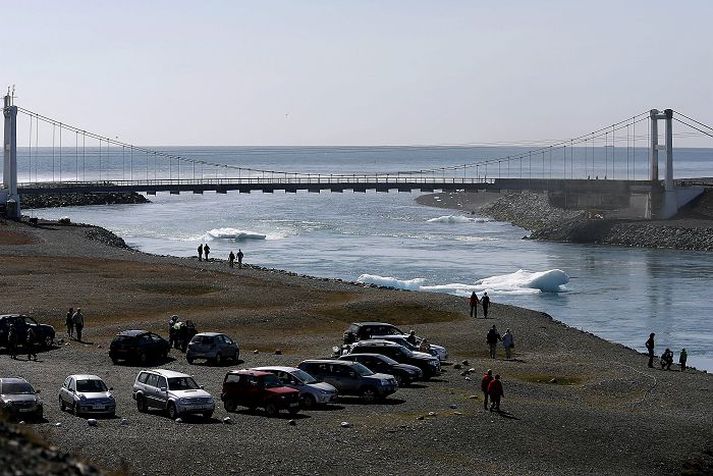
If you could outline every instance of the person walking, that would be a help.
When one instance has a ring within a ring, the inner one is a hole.
[[[502,337],[502,341],[505,351],[506,359],[510,359],[512,350],[515,346],[514,341],[514,337],[509,328],[508,327]]]
[[[483,394],[484,409],[487,410],[488,408],[488,399],[489,395],[488,390],[490,382],[493,380],[493,373],[491,369],[488,369],[484,375],[481,381],[481,390]]]
[[[470,317],[478,319],[477,318],[477,307],[479,303],[479,300],[477,294],[473,291],[469,299],[470,309]]]
[[[239,249],[237,254],[238,264],[239,269],[242,269],[242,263],[244,255],[244,253]]]
[[[232,268],[234,267],[235,255],[233,251],[231,250],[228,257],[229,263],[229,267]]]
[[[489,345],[490,355],[491,358],[496,358],[496,350],[498,341],[501,341],[501,337],[497,330],[494,324],[488,332],[486,336],[486,341]]]
[[[203,243],[199,244],[198,249],[197,247],[199,261],[202,261],[203,253]]]
[[[684,347],[681,351],[679,359],[680,368],[682,372],[686,372],[687,352],[685,348]]]
[[[74,327],[73,320],[73,316],[74,310],[70,307],[66,315],[65,322],[65,326],[66,326],[68,338],[72,338],[73,336]]]
[[[494,411],[500,412],[500,403],[501,399],[504,395],[503,386],[499,374],[496,374],[493,380],[489,383],[488,388],[488,392],[491,402],[490,411],[496,410]]]
[[[209,261],[209,258],[210,246],[206,243],[203,248],[204,253],[206,262],[207,261]]]
[[[77,341],[82,342],[82,335],[83,329],[85,325],[85,320],[80,308],[78,308],[74,314],[72,319],[76,332],[76,336]]]
[[[483,309],[483,314],[485,319],[489,318],[488,317],[488,311],[490,303],[490,299],[486,291],[484,293],[481,299],[481,305]]]
[[[28,361],[33,360],[37,361],[36,347],[37,343],[37,337],[36,332],[33,326],[29,326],[27,331],[26,338],[26,348],[28,357]]]
[[[649,368],[653,368],[654,355],[655,339],[654,341],[655,333],[651,332],[649,338],[645,344],[647,351],[648,349],[648,354],[649,358],[648,365]]]
[[[10,324],[8,331],[7,338],[7,344],[8,352],[13,360],[17,358],[17,351],[18,339],[17,330],[14,324]]]

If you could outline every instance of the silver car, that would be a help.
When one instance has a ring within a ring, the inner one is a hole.
[[[80,374],[78,375],[71,375],[66,378],[59,392],[58,396],[60,409],[63,411],[69,410],[76,415],[85,414],[97,414],[106,415],[112,417],[115,415],[116,403],[114,396],[101,378],[95,375]]]
[[[312,408],[318,405],[325,405],[336,400],[338,395],[337,389],[329,383],[319,381],[308,373],[298,368],[293,367],[273,366],[252,369],[272,373],[277,376],[283,385],[296,389],[300,392],[300,399],[304,408]]]
[[[9,419],[22,420],[26,418],[32,418],[36,420],[42,420],[43,416],[43,403],[39,395],[39,390],[36,391],[29,382],[22,378],[18,377],[11,377],[7,378],[0,378],[0,413],[4,413]]]
[[[408,348],[413,351],[420,351],[420,344],[423,339],[419,337],[417,339],[418,344],[413,344],[408,340],[409,334],[404,335],[375,335],[370,338],[373,339],[387,340],[395,342]],[[428,353],[438,358],[440,362],[446,361],[448,357],[448,353],[445,347],[437,344],[429,343],[429,349]]]
[[[228,360],[236,363],[239,358],[240,353],[238,344],[226,334],[211,332],[197,333],[189,342],[186,353],[187,363],[192,364],[195,359],[205,359],[218,365]]]
[[[215,409],[215,402],[213,397],[200,386],[196,382],[190,375],[163,369],[156,369],[152,370],[143,370],[138,374],[134,384],[132,396],[136,401],[139,412],[146,412],[150,408],[157,408],[166,411],[172,420],[187,414],[200,414],[207,418],[211,418]]]

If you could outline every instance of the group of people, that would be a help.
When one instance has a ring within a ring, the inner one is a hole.
[[[505,332],[501,337],[495,325],[493,325],[486,335],[486,342],[489,347],[489,354],[491,358],[495,359],[497,355],[497,346],[498,342],[502,342],[505,352],[506,359],[510,359],[512,355],[512,351],[515,346],[513,334],[508,327]]]
[[[661,356],[660,363],[662,370],[670,370],[674,360],[674,353],[667,347]],[[649,339],[646,341],[645,346],[648,352],[649,359],[648,364],[648,368],[653,368],[655,355],[654,353],[655,343],[655,333],[650,333]],[[687,358],[687,352],[685,348],[680,351],[679,360],[680,369],[682,372],[686,370]]]
[[[482,307],[484,319],[488,319],[488,312],[490,304],[490,299],[487,293],[488,292],[484,292],[481,298],[478,297],[474,290],[469,298],[470,310],[470,317],[474,318],[478,318],[478,308],[479,304]]]
[[[234,266],[234,264],[237,257],[238,264],[238,268],[242,270],[242,263],[244,255],[244,254],[241,249],[238,249],[238,253],[236,254],[231,250],[228,257],[229,265],[232,269]]]
[[[430,344],[427,338],[424,338],[419,342],[418,338],[417,338],[415,330],[411,329],[407,338],[406,339],[409,343],[418,348],[419,352],[430,353],[431,348]]]
[[[205,256],[205,261],[209,261],[209,254],[211,249],[209,245],[207,244],[208,243],[204,244],[200,243],[197,249],[199,261],[203,261],[203,256]]]
[[[484,409],[488,411],[488,404],[490,400],[490,412],[495,411],[500,412],[500,406],[501,398],[504,397],[504,391],[502,382],[499,374],[494,375],[492,370],[488,368],[481,381],[481,390],[483,394]]]
[[[12,360],[13,359],[17,359],[18,349],[21,342],[24,349],[27,353],[27,359],[37,361],[37,357],[36,348],[39,344],[36,332],[33,326],[29,326],[24,336],[19,335],[22,334],[14,324],[10,324],[7,335],[7,348]]]
[[[65,322],[68,337],[71,339],[76,337],[76,340],[80,342],[82,341],[82,335],[85,324],[85,320],[80,308],[77,308],[76,311],[70,307],[66,315]]]

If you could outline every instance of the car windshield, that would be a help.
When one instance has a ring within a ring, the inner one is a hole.
[[[173,377],[168,379],[169,390],[182,390],[197,389],[201,387],[197,384],[194,380],[192,377]]]
[[[21,382],[14,382],[10,383],[6,383],[0,384],[0,394],[34,394],[35,392],[33,388],[29,383]]]
[[[364,376],[369,376],[375,374],[365,366],[364,365],[359,363],[355,363],[353,367],[354,369],[359,375]]]
[[[411,357],[413,356],[413,352],[409,349],[404,347],[399,347],[400,352],[405,355],[409,357]]]
[[[397,362],[389,357],[387,356],[382,356],[377,359],[389,365],[398,365],[398,362]]]
[[[281,387],[283,385],[279,379],[274,375],[270,375],[264,376],[263,380],[263,384],[265,388]]]
[[[311,384],[319,382],[312,376],[306,372],[305,372],[301,370],[297,370],[292,372],[293,376],[301,381],[305,384]]]
[[[102,380],[92,379],[88,379],[86,380],[78,380],[76,383],[76,390],[79,392],[85,392],[89,393],[96,392],[103,392],[107,391],[107,387]]]

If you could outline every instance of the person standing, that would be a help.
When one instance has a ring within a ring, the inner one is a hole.
[[[488,392],[491,402],[490,411],[496,410],[494,411],[500,412],[500,403],[501,399],[504,395],[503,386],[499,374],[496,374],[493,380],[489,384],[488,388]]]
[[[229,267],[232,268],[234,267],[235,255],[233,251],[231,250],[228,257],[229,259]]]
[[[685,372],[686,370],[687,356],[687,352],[685,348],[684,347],[681,351],[679,359],[680,368],[682,372]]]
[[[198,249],[197,247],[199,261],[202,261],[203,251],[203,243],[199,244]]]
[[[505,351],[506,359],[511,359],[511,352],[515,345],[514,342],[514,337],[509,328],[508,327],[502,337],[502,341]]]
[[[239,269],[242,269],[242,263],[244,255],[244,253],[239,248],[237,255]]]
[[[209,256],[210,248],[208,244],[206,243],[203,248],[206,262],[207,261],[209,260]]]
[[[481,381],[481,390],[483,394],[484,408],[486,411],[488,408],[488,397],[489,395],[488,390],[490,382],[493,380],[493,374],[491,369],[488,369],[484,375]]]
[[[649,338],[645,344],[646,348],[648,351],[649,360],[648,365],[649,368],[653,368],[654,355],[655,339],[654,341],[655,333],[651,332]]]
[[[487,319],[488,317],[488,311],[490,303],[490,299],[487,293],[488,292],[484,292],[483,296],[481,299],[481,306],[482,304],[484,318]]]
[[[17,358],[17,351],[18,339],[17,330],[14,324],[10,324],[8,331],[7,338],[7,342],[8,352],[13,360]]]
[[[33,360],[37,361],[36,347],[37,343],[37,339],[36,332],[33,326],[29,326],[27,331],[26,338],[26,346],[27,350],[28,360]]]
[[[406,339],[408,342],[414,346],[416,346],[418,343],[417,338],[415,332],[415,330],[411,329],[407,338]]]
[[[486,341],[489,345],[490,357],[494,359],[496,355],[497,342],[501,340],[501,337],[497,330],[494,324],[488,332],[486,336]]]
[[[477,318],[477,308],[479,301],[477,294],[473,291],[469,299],[470,309],[470,317],[475,318]]]
[[[85,320],[80,308],[78,308],[74,314],[72,319],[76,332],[77,337],[77,341],[82,342],[82,332],[85,324]]]
[[[70,307],[66,315],[65,322],[68,337],[71,338],[73,337],[73,332],[74,328],[73,319],[74,310]]]

